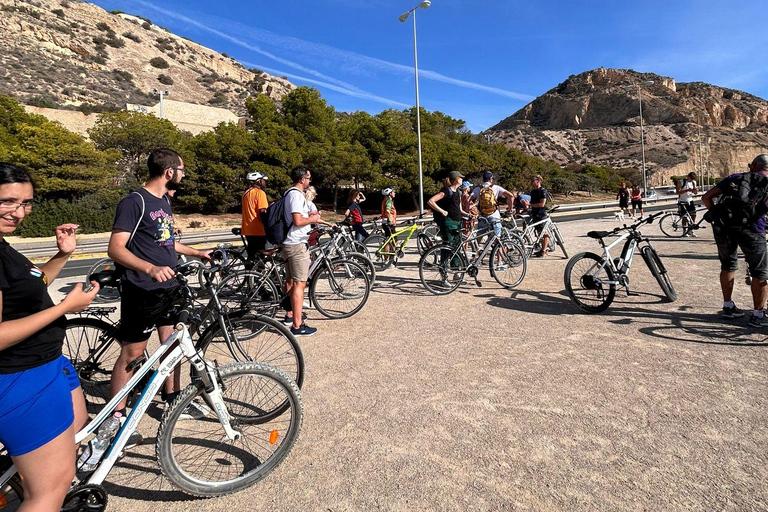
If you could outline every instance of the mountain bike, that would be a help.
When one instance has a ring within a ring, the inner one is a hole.
[[[102,484],[115,464],[121,457],[129,437],[135,430],[167,376],[186,358],[192,365],[192,381],[164,411],[157,433],[156,454],[162,474],[177,488],[188,494],[203,497],[226,495],[251,486],[273,471],[291,451],[300,433],[303,413],[300,390],[285,372],[269,365],[252,362],[238,362],[220,366],[205,359],[201,350],[194,345],[187,324],[193,317],[193,298],[186,293],[174,331],[144,363],[136,369],[132,378],[74,438],[78,444],[96,432],[98,427],[111,416],[122,399],[146,382],[139,399],[116,434],[95,470],[89,473],[80,472],[66,497],[63,510],[100,512],[107,506],[107,495]],[[0,499],[4,510],[16,510],[24,498],[20,478],[9,456],[5,454],[0,457]],[[182,413],[194,400],[207,405],[207,415],[199,420],[179,421]]]
[[[689,212],[686,210],[682,216],[679,212],[669,212],[660,218],[659,222],[659,226],[662,232],[669,237],[678,238],[688,236],[695,236],[695,231],[699,229],[705,229],[707,225],[702,225],[704,221],[704,215],[702,214],[698,221],[694,222]],[[705,207],[696,208],[696,213],[706,211]]]
[[[517,226],[517,222],[514,218],[503,223],[511,228],[518,233],[525,243],[526,251],[528,257],[541,252],[544,235],[547,234],[549,239],[547,250],[550,253],[554,252],[559,247],[563,253],[564,257],[568,259],[568,253],[565,246],[563,238],[557,225],[551,217],[551,215],[539,221],[532,222],[529,216],[523,222],[522,228]],[[559,205],[547,211],[548,214],[552,214],[559,209]]]
[[[456,234],[460,234],[458,243],[452,245],[445,243],[430,248],[422,256],[419,262],[419,272],[420,280],[427,290],[434,294],[442,295],[451,293],[463,283],[465,274],[472,277],[479,288],[482,284],[477,278],[480,266],[486,255],[490,254],[488,258],[490,273],[501,287],[511,289],[519,285],[524,279],[527,269],[527,259],[521,243],[516,238],[496,235],[493,230],[464,235],[457,230]],[[482,247],[469,258],[466,247],[472,242],[487,237]]]
[[[591,313],[598,313],[607,309],[614,300],[617,286],[623,286],[630,297],[629,276],[634,254],[638,247],[642,257],[669,302],[677,300],[677,294],[668,272],[649,239],[641,234],[638,229],[641,225],[652,223],[654,219],[665,213],[661,212],[630,226],[625,226],[609,231],[589,231],[587,236],[598,241],[603,250],[603,254],[599,255],[589,252],[583,252],[576,255],[566,265],[564,276],[566,291],[573,302],[584,311]],[[616,258],[611,257],[610,250],[621,242],[625,242],[620,256]],[[604,239],[622,232],[626,231],[613,242],[607,245]]]
[[[377,271],[381,272],[387,269],[392,265],[396,265],[400,258],[404,257],[407,244],[416,233],[423,228],[417,222],[417,218],[407,222],[405,227],[395,231],[389,236],[374,234],[365,239],[364,243],[367,247]],[[420,232],[417,237],[417,247],[420,255],[427,250],[436,244],[436,238],[424,232]]]
[[[268,316],[224,307],[215,288],[210,284],[203,290],[194,289],[187,279],[179,280],[181,297],[192,297],[189,306],[193,321],[190,325],[190,332],[197,336],[197,346],[207,357],[221,361],[254,361],[266,363],[281,368],[301,387],[304,379],[304,362],[303,353],[297,340],[284,325]],[[111,320],[110,315],[116,311],[115,307],[87,308],[77,316],[67,319],[62,354],[69,358],[79,377],[89,409],[97,409],[109,400],[110,394],[109,386],[114,365],[120,353],[119,332],[120,322]],[[176,273],[199,273],[201,268],[209,279],[217,272],[216,267],[208,268],[199,261],[192,260],[177,267]],[[118,286],[114,281],[114,275],[108,272],[101,272],[88,277],[102,284]]]

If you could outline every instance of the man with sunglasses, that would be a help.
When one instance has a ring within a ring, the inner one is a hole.
[[[177,283],[174,269],[177,264],[177,254],[207,259],[210,251],[200,251],[184,245],[174,239],[174,220],[168,193],[177,189],[186,173],[181,155],[170,149],[156,149],[148,157],[149,180],[143,187],[124,198],[118,205],[107,254],[123,269],[121,288],[121,327],[117,337],[121,342],[121,350],[112,374],[110,387],[112,396],[129,380],[133,372],[127,369],[130,363],[142,356],[146,348],[148,339],[156,327],[161,341],[173,333],[173,319],[167,317],[168,310],[176,297]],[[163,399],[169,404],[177,395],[180,390],[180,367],[177,367],[172,376],[167,379],[163,392]],[[202,418],[205,414],[196,403],[192,403],[181,419]],[[125,416],[126,399],[117,408]]]

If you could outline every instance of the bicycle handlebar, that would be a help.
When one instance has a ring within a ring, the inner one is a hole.
[[[667,212],[662,211],[651,215],[644,219],[643,219],[636,223],[629,226],[625,225],[614,229],[608,234],[615,234],[624,230],[635,230],[639,227],[644,224],[651,224],[655,218],[656,218],[667,213]]]

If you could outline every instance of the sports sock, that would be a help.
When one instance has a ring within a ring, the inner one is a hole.
[[[754,310],[753,315],[758,318],[763,318],[765,315],[765,311],[763,310]]]
[[[723,304],[723,308],[731,308],[735,306],[734,302],[732,301],[725,301]]]

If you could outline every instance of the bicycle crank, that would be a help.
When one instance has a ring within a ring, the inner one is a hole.
[[[60,512],[101,512],[105,510],[109,496],[101,485],[89,484],[74,486],[67,494]]]

